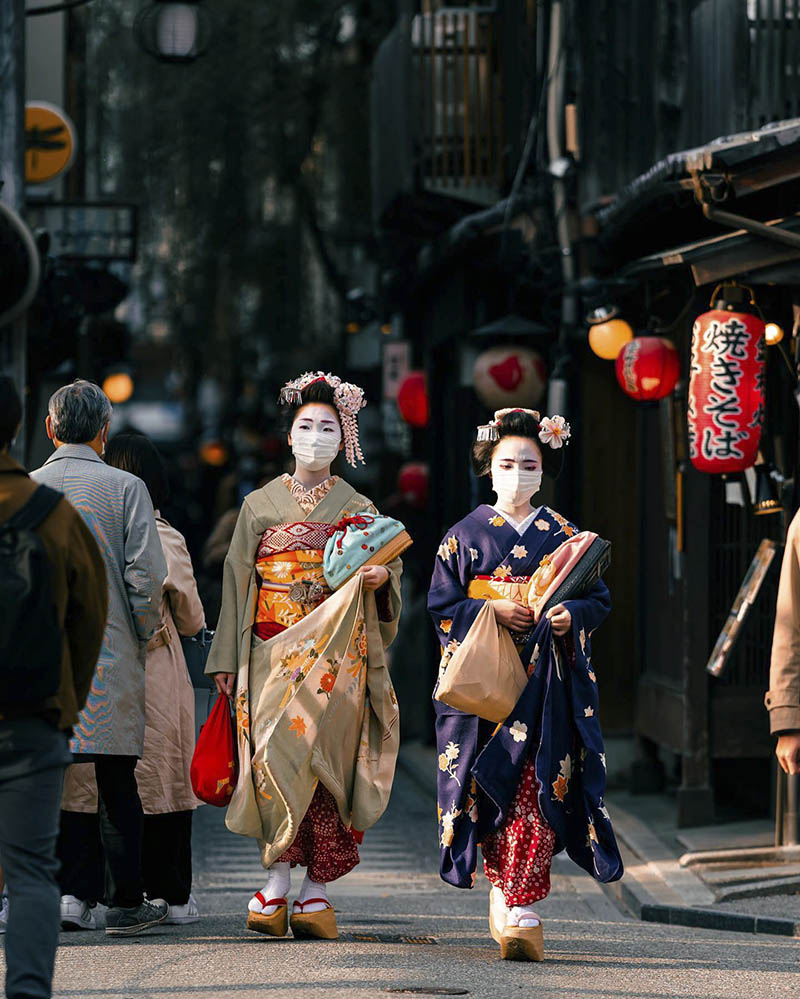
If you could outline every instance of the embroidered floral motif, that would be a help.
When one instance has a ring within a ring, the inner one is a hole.
[[[501,579],[505,579],[512,576],[513,571],[510,565],[502,564],[492,572],[493,576]]]
[[[590,669],[588,672],[588,676],[590,680],[594,683],[596,683],[596,675],[593,670]]]
[[[509,730],[512,737],[516,743],[523,742],[527,739],[527,735],[528,729],[526,724],[518,720],[515,720]]]
[[[287,488],[298,505],[306,513],[310,513],[324,498],[339,479],[335,476],[331,476],[310,489],[298,481],[290,474],[287,473],[281,476],[281,480]]]
[[[569,783],[572,773],[572,763],[570,754],[567,754],[564,760],[560,761],[560,771],[559,775],[553,783],[554,800],[563,803],[569,788]]]
[[[334,686],[336,678],[335,674],[327,671],[321,678],[318,693],[324,693],[329,696]]]
[[[474,548],[469,548],[470,558],[471,556],[471,561],[476,561],[481,556],[478,550]]]
[[[548,531],[552,528],[549,522],[543,519],[538,519],[533,523],[539,531]]]
[[[455,801],[453,801],[448,811],[441,814],[441,819],[442,831],[440,841],[442,847],[449,847],[452,843],[454,836],[454,821],[462,814],[462,810],[456,808]]]
[[[464,811],[473,823],[477,823],[478,819],[477,794],[477,786],[475,778],[471,778],[469,791],[466,800]]]
[[[588,832],[589,838],[592,842],[597,843],[599,842],[594,824],[593,822],[590,822],[588,826]]]
[[[438,759],[439,771],[446,773],[461,787],[461,783],[457,776],[456,769],[456,761],[460,753],[460,749],[459,745],[451,741],[447,745],[444,752],[439,755]]]
[[[594,716],[594,710],[591,706],[587,706],[584,710],[584,714],[586,718],[590,718]]]
[[[448,538],[440,545],[437,553],[443,562],[448,562],[451,554],[456,553],[458,549],[458,541],[454,534]]]
[[[549,512],[551,515],[561,527],[561,529],[556,536],[563,533],[568,537],[571,537],[578,533],[576,528],[567,521],[563,516],[548,508]]]
[[[522,559],[527,557],[528,553],[527,548],[523,545],[515,545],[512,550],[511,553],[512,556],[517,559]]]
[[[585,653],[586,649],[586,636],[585,629],[581,628],[579,633],[579,637],[582,653],[586,654]]]
[[[489,523],[490,525],[498,528],[504,526],[506,522],[504,518],[498,514],[493,517],[489,518]]]
[[[451,630],[453,622],[452,619],[442,619],[440,622],[440,630],[445,634],[449,634]]]
[[[306,723],[302,716],[298,715],[291,719],[291,722],[288,729],[295,732],[297,738],[302,738],[306,733]]]
[[[605,769],[607,769],[606,754],[604,753],[600,753],[599,757],[604,768]]]
[[[266,800],[272,800],[272,795],[267,792],[266,788],[268,784],[268,778],[259,765],[253,764],[254,777],[257,793]]]
[[[439,677],[442,677],[448,665],[450,660],[458,647],[460,646],[460,642],[456,639],[451,639],[443,650],[439,670]]]

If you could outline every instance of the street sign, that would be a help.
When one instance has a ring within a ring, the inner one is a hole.
[[[50,235],[50,251],[53,256],[71,259],[106,261],[134,261],[136,257],[137,239],[137,207],[132,204],[104,202],[30,202],[26,208],[26,219],[32,229],[45,229]]]
[[[35,101],[26,103],[25,116],[25,181],[29,184],[40,184],[54,180],[70,168],[74,160],[77,148],[77,133],[71,120],[63,110],[47,102]]]

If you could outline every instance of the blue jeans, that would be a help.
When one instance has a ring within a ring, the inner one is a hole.
[[[58,864],[55,855],[64,769],[71,760],[65,735],[42,719],[30,718],[0,721],[0,858],[9,898],[9,917],[5,939],[7,999],[50,999],[55,958],[60,926],[60,894],[57,880]]]

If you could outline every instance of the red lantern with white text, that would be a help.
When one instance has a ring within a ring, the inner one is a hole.
[[[616,360],[616,375],[621,388],[631,397],[639,401],[650,401],[663,399],[673,392],[680,375],[680,361],[676,348],[669,339],[652,336],[642,336],[631,340],[623,346]]]
[[[712,299],[713,309],[697,317],[693,327],[691,368],[688,401],[688,427],[691,462],[697,470],[711,474],[740,472],[754,465],[758,456],[764,407],[765,362],[764,320],[756,312],[751,295],[751,312],[737,300],[742,288],[725,289],[732,300]]]
[[[542,357],[535,351],[526,347],[510,346],[491,348],[478,355],[473,372],[473,383],[476,393],[483,404],[491,410],[512,407],[535,407],[543,396],[546,379],[546,368]]]
[[[401,417],[411,426],[417,428],[424,428],[429,423],[429,402],[424,371],[412,371],[405,377],[398,388],[397,399],[397,404]]]

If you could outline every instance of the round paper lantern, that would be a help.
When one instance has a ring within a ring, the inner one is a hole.
[[[639,401],[650,401],[665,398],[674,390],[680,375],[680,363],[677,350],[670,340],[653,336],[642,336],[632,340],[623,346],[616,360],[616,375],[621,388],[630,396]]]
[[[411,426],[417,428],[425,428],[429,421],[429,402],[424,371],[413,371],[408,374],[399,386],[397,396],[397,405],[402,418]]]
[[[590,348],[599,357],[606,360],[616,360],[622,348],[634,338],[633,330],[629,323],[622,319],[612,318],[605,321],[590,325],[588,337]]]
[[[714,308],[698,317],[693,326],[691,368],[688,399],[688,427],[691,463],[700,471],[713,474],[740,472],[754,465],[758,455],[764,406],[765,354],[764,321],[760,316],[743,310],[740,304],[713,301]]]
[[[493,347],[480,354],[474,365],[473,382],[476,393],[483,404],[491,410],[512,407],[532,407],[537,405],[543,396],[546,380],[546,368],[542,357],[529,347]]]
[[[398,490],[409,504],[418,508],[423,508],[427,505],[429,492],[429,468],[426,463],[418,462],[408,462],[401,467],[398,477]]]

